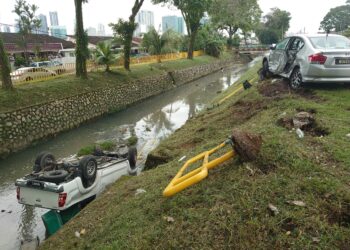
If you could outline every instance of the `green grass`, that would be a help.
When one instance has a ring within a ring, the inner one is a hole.
[[[77,154],[79,156],[87,155],[91,155],[94,151],[94,150],[97,145],[102,149],[100,150],[109,151],[113,151],[115,148],[117,144],[115,142],[109,141],[103,141],[105,142],[98,143],[91,145],[86,146],[80,149]]]
[[[196,57],[192,60],[183,59],[164,62],[160,64],[154,63],[152,64],[132,65],[130,72],[121,68],[115,69],[114,68],[112,73],[99,72],[92,72],[88,74],[88,80],[77,79],[74,75],[61,76],[54,79],[39,82],[27,83],[23,83],[16,86],[14,91],[6,91],[0,88],[0,112],[5,112],[53,100],[60,99],[70,96],[72,96],[98,88],[125,84],[126,86],[129,80],[138,79],[144,77],[158,75],[165,72],[194,66],[214,62],[219,59],[208,56],[199,56],[201,57]],[[226,53],[223,58],[227,58]]]
[[[42,244],[41,249],[218,249],[347,249],[350,245],[350,192],[349,187],[350,167],[350,139],[346,137],[349,132],[350,110],[350,89],[343,86],[329,88],[318,86],[311,87],[315,94],[311,96],[301,96],[294,93],[280,95],[276,98],[263,97],[255,86],[232,97],[222,104],[201,113],[189,121],[161,144],[152,154],[167,156],[168,162],[154,169],[143,172],[140,176],[124,179],[115,183],[100,197],[94,201],[55,235]],[[237,159],[231,160],[210,171],[208,178],[170,198],[162,198],[162,191],[184,163],[177,160],[186,154],[188,159],[203,151],[214,147],[226,139],[234,127],[261,134],[264,141],[259,159],[252,163],[242,163]],[[330,135],[322,137],[315,137],[308,134],[302,139],[297,138],[296,133],[278,125],[276,121],[282,117],[292,117],[299,109],[316,109],[315,117],[320,126],[328,128]],[[263,109],[253,105],[248,111],[239,112],[237,101],[264,104]],[[276,206],[280,212],[276,215],[271,215],[268,209],[269,204]],[[305,207],[294,206],[287,202],[296,200],[305,202]],[[74,232],[86,229],[86,234],[79,239],[74,236]],[[146,193],[135,196],[135,191],[140,188],[145,189]],[[236,87],[232,85],[219,99],[225,96]],[[172,217],[175,222],[167,222],[166,217]],[[259,84],[271,84],[267,81]]]

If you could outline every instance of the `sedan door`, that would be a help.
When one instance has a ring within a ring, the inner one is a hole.
[[[276,45],[275,49],[272,50],[269,56],[269,67],[270,71],[276,74],[278,74],[282,73],[286,65],[288,60],[287,53],[288,44],[290,43],[291,39],[292,38],[286,38],[281,42]]]

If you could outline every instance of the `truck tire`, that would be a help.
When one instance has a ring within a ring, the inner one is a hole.
[[[130,147],[128,151],[128,155],[127,158],[129,162],[129,164],[131,168],[131,169],[135,169],[137,160],[137,149],[134,147]]]
[[[83,182],[85,188],[90,186],[95,182],[97,171],[97,162],[93,156],[86,156],[80,160],[79,165],[82,172]]]
[[[55,157],[49,152],[43,151],[45,152],[42,152],[36,157],[35,164],[33,167],[33,171],[35,172],[39,172],[46,168],[46,167],[51,166],[55,163]]]
[[[40,179],[45,181],[52,182],[58,184],[63,182],[69,174],[66,170],[59,169],[61,170],[56,170],[48,171],[44,172],[42,177]]]

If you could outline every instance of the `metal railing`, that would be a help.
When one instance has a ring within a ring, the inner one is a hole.
[[[65,75],[74,74],[76,66],[75,63],[64,63],[66,64],[50,67],[28,67],[20,68],[16,70],[11,73],[11,78],[14,84],[20,84],[32,82],[36,82],[43,81]],[[187,58],[187,52],[180,52],[176,53],[172,53],[159,55],[136,57],[131,57],[131,65],[154,63],[158,62],[159,60],[164,61],[168,61],[182,59]],[[105,70],[105,65],[100,65],[92,61],[87,61],[87,68],[89,72],[93,72]],[[121,58],[114,64],[109,67],[114,68],[122,67],[123,63],[123,59]],[[194,51],[194,57],[204,55],[204,51]]]

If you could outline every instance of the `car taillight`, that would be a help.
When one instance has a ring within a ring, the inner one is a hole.
[[[65,203],[66,203],[67,193],[61,193],[59,194],[58,203],[59,207],[64,207]]]
[[[20,187],[17,187],[16,192],[17,201],[18,200],[20,200]]]
[[[311,64],[323,64],[321,65],[325,64],[325,63],[327,59],[327,57],[322,54],[312,54],[314,55],[310,55],[308,58],[308,59]]]

